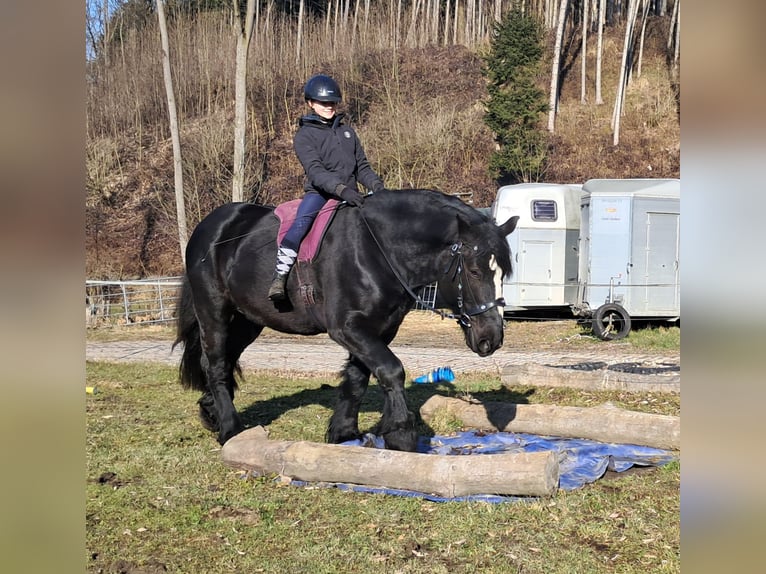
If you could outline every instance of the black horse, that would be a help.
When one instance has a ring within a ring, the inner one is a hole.
[[[216,433],[221,444],[244,429],[233,403],[240,356],[266,326],[285,333],[312,335],[325,332],[349,352],[339,389],[339,399],[328,427],[327,440],[333,443],[359,438],[358,412],[372,373],[384,392],[383,416],[375,431],[384,438],[387,449],[415,451],[417,440],[415,417],[407,408],[404,389],[405,373],[402,362],[388,349],[407,313],[413,308],[419,288],[438,281],[440,302],[461,325],[467,345],[480,356],[489,356],[503,344],[501,279],[512,272],[511,254],[505,237],[516,227],[517,216],[498,226],[491,219],[454,197],[433,190],[387,190],[368,196],[360,209],[341,204],[312,264],[297,263],[287,282],[289,303],[277,305],[266,297],[275,264],[278,220],[272,207],[243,203],[226,204],[212,211],[195,229],[186,248],[186,270],[178,310],[176,343],[184,343],[179,372],[182,385],[203,392],[198,405],[203,426]]]

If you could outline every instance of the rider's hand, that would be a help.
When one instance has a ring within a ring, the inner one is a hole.
[[[364,201],[364,197],[357,191],[349,187],[344,187],[340,192],[340,197],[349,204],[356,207],[361,207]]]

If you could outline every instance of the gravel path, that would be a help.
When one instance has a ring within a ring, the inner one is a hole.
[[[607,353],[596,351],[568,351],[564,353],[553,351],[514,351],[512,346],[503,347],[489,357],[481,358],[466,348],[425,347],[410,345],[394,346],[390,348],[400,358],[409,375],[416,376],[441,366],[450,366],[455,373],[486,372],[501,374],[505,366],[528,363],[564,365],[583,362],[634,363],[645,365],[671,364],[681,366],[679,353],[657,354],[617,353],[612,350]],[[306,342],[260,339],[245,350],[240,359],[241,366],[246,370],[262,370],[304,373],[337,373],[344,364],[347,354],[343,348],[328,339]],[[180,347],[171,352],[171,341],[144,341],[90,342],[86,343],[86,361],[124,362],[153,362],[178,365],[181,354]]]

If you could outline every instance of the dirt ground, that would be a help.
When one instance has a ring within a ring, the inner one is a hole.
[[[585,325],[580,325],[574,319],[544,320],[506,321],[504,347],[520,351],[597,351],[606,353],[630,350],[632,346],[629,340],[603,341],[597,339]],[[393,344],[397,346],[443,348],[462,348],[465,344],[462,331],[454,320],[443,319],[437,314],[426,311],[412,311],[405,319]],[[87,339],[94,341],[144,340],[172,340],[174,336],[174,325],[156,326],[133,326],[88,329]],[[260,340],[292,340],[307,343],[325,344],[330,342],[326,334],[310,337],[280,333],[267,328],[261,336]]]

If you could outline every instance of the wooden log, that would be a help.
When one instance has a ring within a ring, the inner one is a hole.
[[[547,405],[503,403],[499,402],[473,403],[458,399],[434,395],[423,404],[420,410],[422,418],[427,422],[433,419],[436,412],[443,409],[462,422],[465,427],[493,431],[522,432],[547,436],[590,439],[608,443],[633,444],[668,449],[680,450],[680,417],[637,412],[622,409],[608,403],[597,407],[574,407]]]
[[[519,365],[508,365],[503,368],[501,375],[501,381],[504,386],[511,387],[522,385],[529,386],[564,387],[591,390],[613,390],[643,392],[663,392],[680,393],[680,374],[676,373],[646,374],[621,372],[603,368],[588,371],[526,363]]]
[[[407,490],[438,495],[448,498],[478,494],[545,496],[553,494],[558,487],[559,475],[558,456],[552,452],[490,454],[453,456],[415,453],[360,447],[317,443],[268,440],[266,431],[261,427],[255,427],[238,434],[225,443],[222,449],[222,459],[228,465],[264,473],[278,473],[298,480],[343,483]]]

